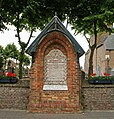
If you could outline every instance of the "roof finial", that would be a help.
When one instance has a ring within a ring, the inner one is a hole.
[[[55,12],[55,16],[54,19],[55,17],[55,22],[54,29],[57,29],[57,12]]]
[[[55,16],[57,16],[57,12],[55,12]]]

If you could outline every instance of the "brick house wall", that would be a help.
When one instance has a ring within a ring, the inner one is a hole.
[[[77,56],[74,51],[74,49],[69,39],[62,33],[57,31],[52,31],[54,32],[50,32],[45,36],[43,37],[39,46],[38,47],[36,52],[34,56],[34,62],[31,68],[30,75],[30,86],[31,90],[30,92],[28,109],[30,112],[49,113],[74,113],[79,111],[81,107],[80,104],[80,90],[81,86],[80,85],[81,73],[79,64]],[[44,59],[45,55],[49,53],[49,52],[54,49],[59,49],[67,58],[67,82],[68,90],[43,90],[44,80]]]
[[[110,56],[109,66],[112,68],[114,68],[114,50],[112,51],[107,51],[107,54],[111,55]]]
[[[110,51],[106,51],[105,47],[103,46],[105,45],[102,46],[98,48],[97,49],[97,53],[95,49],[93,60],[93,72],[96,73],[96,66],[99,66],[100,67],[99,71],[100,69],[100,75],[103,75],[104,71],[105,72],[107,71],[105,70],[107,66],[107,61],[105,55],[109,55],[110,56],[109,65],[112,70],[114,67],[114,50]],[[89,54],[90,53],[86,54],[85,59],[84,71],[87,73],[88,72],[88,68],[89,64],[88,65],[89,58]]]
[[[93,67],[93,72],[96,73],[96,69],[96,68],[100,68],[98,69],[97,70],[99,70],[99,75],[103,75],[104,71],[105,73],[106,61],[105,57],[106,51],[104,45],[102,45],[102,46],[96,49],[95,50],[93,60],[94,61],[93,64],[94,64]]]

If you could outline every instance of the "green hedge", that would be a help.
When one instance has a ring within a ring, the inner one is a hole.
[[[95,77],[90,77],[89,80],[114,80],[114,76],[93,76]]]

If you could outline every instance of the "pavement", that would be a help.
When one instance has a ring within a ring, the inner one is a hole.
[[[4,109],[0,109],[0,119],[114,119],[114,111],[87,111],[83,113],[69,114],[46,114],[30,113],[29,112],[22,110],[24,111],[20,110],[22,111],[18,110],[13,110],[9,109],[11,110],[6,109],[8,110]]]

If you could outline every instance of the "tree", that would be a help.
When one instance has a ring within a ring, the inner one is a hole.
[[[37,28],[41,29],[44,28],[44,27],[52,17],[54,14],[54,12],[57,12],[59,17],[60,15],[61,16],[60,18],[66,19],[65,18],[65,13],[62,11],[66,8],[62,7],[61,8],[58,6],[64,6],[65,2],[66,4],[65,0],[61,1],[62,0],[55,0],[55,2],[53,2],[49,0],[16,0],[9,0],[6,2],[7,1],[2,1],[2,6],[1,6],[4,11],[4,14],[7,14],[8,18],[8,22],[10,22],[10,24],[15,26],[16,28],[17,33],[16,36],[18,37],[18,41],[21,48],[20,55],[21,53],[21,56],[19,60],[20,61],[19,66],[19,77],[21,80],[22,76],[22,65],[24,60],[24,56],[25,50],[29,43],[31,38],[32,38],[33,30],[34,32]],[[21,38],[20,33],[23,31],[21,30],[25,30],[30,32],[30,35],[27,42],[25,43]]]
[[[95,49],[97,45],[97,34],[100,32],[104,31],[109,32],[113,32],[113,30],[108,26],[113,23],[114,19],[114,11],[113,7],[114,3],[113,0],[105,0],[107,1],[101,0],[80,0],[78,4],[76,1],[77,0],[73,0],[69,5],[69,8],[70,6],[68,13],[69,11],[68,17],[70,22],[73,26],[73,30],[74,29],[76,34],[79,33],[83,33],[83,34],[86,38],[89,44],[89,47],[91,51],[90,53],[89,64],[88,76],[90,76],[91,73],[93,73],[93,56]],[[91,44],[90,39],[86,37],[87,34],[92,35],[94,34],[94,42],[95,43]]]
[[[5,48],[4,51],[4,55],[5,55],[9,58],[13,58],[17,60],[18,60],[18,54],[19,52],[17,48],[14,44],[13,42],[12,44],[8,44]]]
[[[26,55],[24,55],[24,60],[23,65],[26,66],[26,67],[30,65],[30,58]]]
[[[2,46],[0,44],[0,70],[3,66],[4,58],[3,59],[3,54],[4,50]]]
[[[25,71],[24,72],[25,76],[27,76],[28,78],[29,74],[29,70],[28,66],[29,68],[31,61],[30,63],[30,59],[26,54],[24,57],[24,61],[23,66]]]
[[[10,58],[14,58],[17,62],[18,58],[19,52],[17,48],[14,44],[15,43],[11,44],[8,44],[5,48],[3,53],[3,57],[5,60],[5,66],[6,68],[7,59]],[[8,62],[10,62],[9,60]]]
[[[0,56],[0,71],[3,66],[3,57]]]
[[[2,30],[7,28],[6,27],[4,23],[5,22],[6,24],[7,20],[6,19],[7,15],[5,13],[3,7],[2,9],[2,4],[3,0],[0,0],[0,31],[4,31]]]
[[[3,67],[3,62],[5,67],[6,67],[7,59],[9,58],[13,58],[17,60],[18,60],[18,52],[20,51],[18,51],[16,46],[13,44],[8,44],[4,49],[1,45],[0,48],[0,58],[1,60],[0,61]]]
[[[0,44],[0,56],[3,56],[4,49]]]

